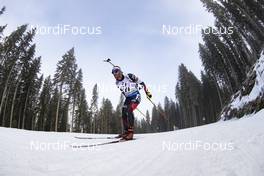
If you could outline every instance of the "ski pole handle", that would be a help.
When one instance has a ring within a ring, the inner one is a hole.
[[[107,59],[102,61],[107,62],[110,64],[114,67],[115,65],[112,63],[110,58]]]

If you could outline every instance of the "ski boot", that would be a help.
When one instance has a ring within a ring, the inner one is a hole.
[[[127,135],[123,137],[122,136],[122,140],[133,140],[133,136],[134,132],[132,128],[129,128],[127,132]]]
[[[123,138],[127,136],[128,135],[128,131],[123,132],[125,133],[120,134],[114,138]]]

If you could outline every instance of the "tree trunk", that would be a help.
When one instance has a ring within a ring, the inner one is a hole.
[[[21,108],[19,108],[18,121],[18,127],[16,127],[20,129],[21,123],[21,113],[22,109],[21,102],[19,107]],[[21,96],[20,94],[19,101],[21,100]]]
[[[11,108],[10,119],[9,127],[12,128],[13,113],[14,109],[15,101],[17,93],[19,82],[20,84],[20,78],[19,78],[16,85],[15,91],[13,96]]]
[[[5,119],[7,106],[8,101],[6,100],[5,102],[3,115],[2,124],[3,128],[5,125]],[[7,94],[8,95],[9,95],[10,89],[10,87]]]
[[[30,88],[30,85],[27,91],[26,98],[24,105],[23,113],[22,120],[22,129],[26,129],[24,128],[25,126],[25,122],[26,116],[25,118],[26,114],[27,104]]]
[[[220,103],[221,108],[220,106],[221,110],[223,106],[223,104],[220,91],[219,88],[219,86],[215,77],[213,75],[213,79],[215,80],[213,80],[215,84],[217,91],[218,96]]]
[[[11,76],[12,71],[15,65],[14,63],[13,65],[9,72],[7,79],[5,83],[3,92],[1,101],[0,106],[0,114],[1,116],[3,105],[4,105],[4,101],[6,97],[7,91],[6,93],[8,85],[9,81],[9,80]]]
[[[75,107],[76,101],[76,97],[74,94],[73,100],[74,98],[73,103],[73,111],[72,109],[73,113],[72,111],[71,124],[71,132],[73,132],[73,122],[75,114]],[[79,127],[78,126],[78,128],[79,128]]]
[[[63,81],[60,86],[60,90],[58,98],[57,106],[56,110],[55,125],[55,130],[57,133],[58,125],[58,117],[59,115],[60,101],[62,93],[62,91]]]

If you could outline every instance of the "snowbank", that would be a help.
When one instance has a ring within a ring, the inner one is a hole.
[[[261,56],[257,62],[252,70],[248,73],[248,77],[243,84],[242,88],[232,97],[231,102],[228,106],[225,107],[222,113],[221,118],[223,120],[229,119],[235,117],[239,118],[246,114],[250,114],[258,111],[263,108],[264,108],[264,50],[261,54]]]

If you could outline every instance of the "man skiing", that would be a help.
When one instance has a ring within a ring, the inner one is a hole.
[[[141,100],[141,96],[139,92],[139,91],[142,87],[143,86],[145,92],[148,98],[152,98],[152,95],[148,90],[144,82],[140,81],[135,75],[130,73],[128,74],[124,74],[119,66],[114,66],[112,70],[112,73],[116,80],[116,84],[126,98],[122,108],[122,115],[123,129],[124,129],[123,133],[118,136],[117,138],[121,138],[124,140],[131,140],[133,139],[134,129],[134,116],[133,112],[137,107],[139,104]]]

